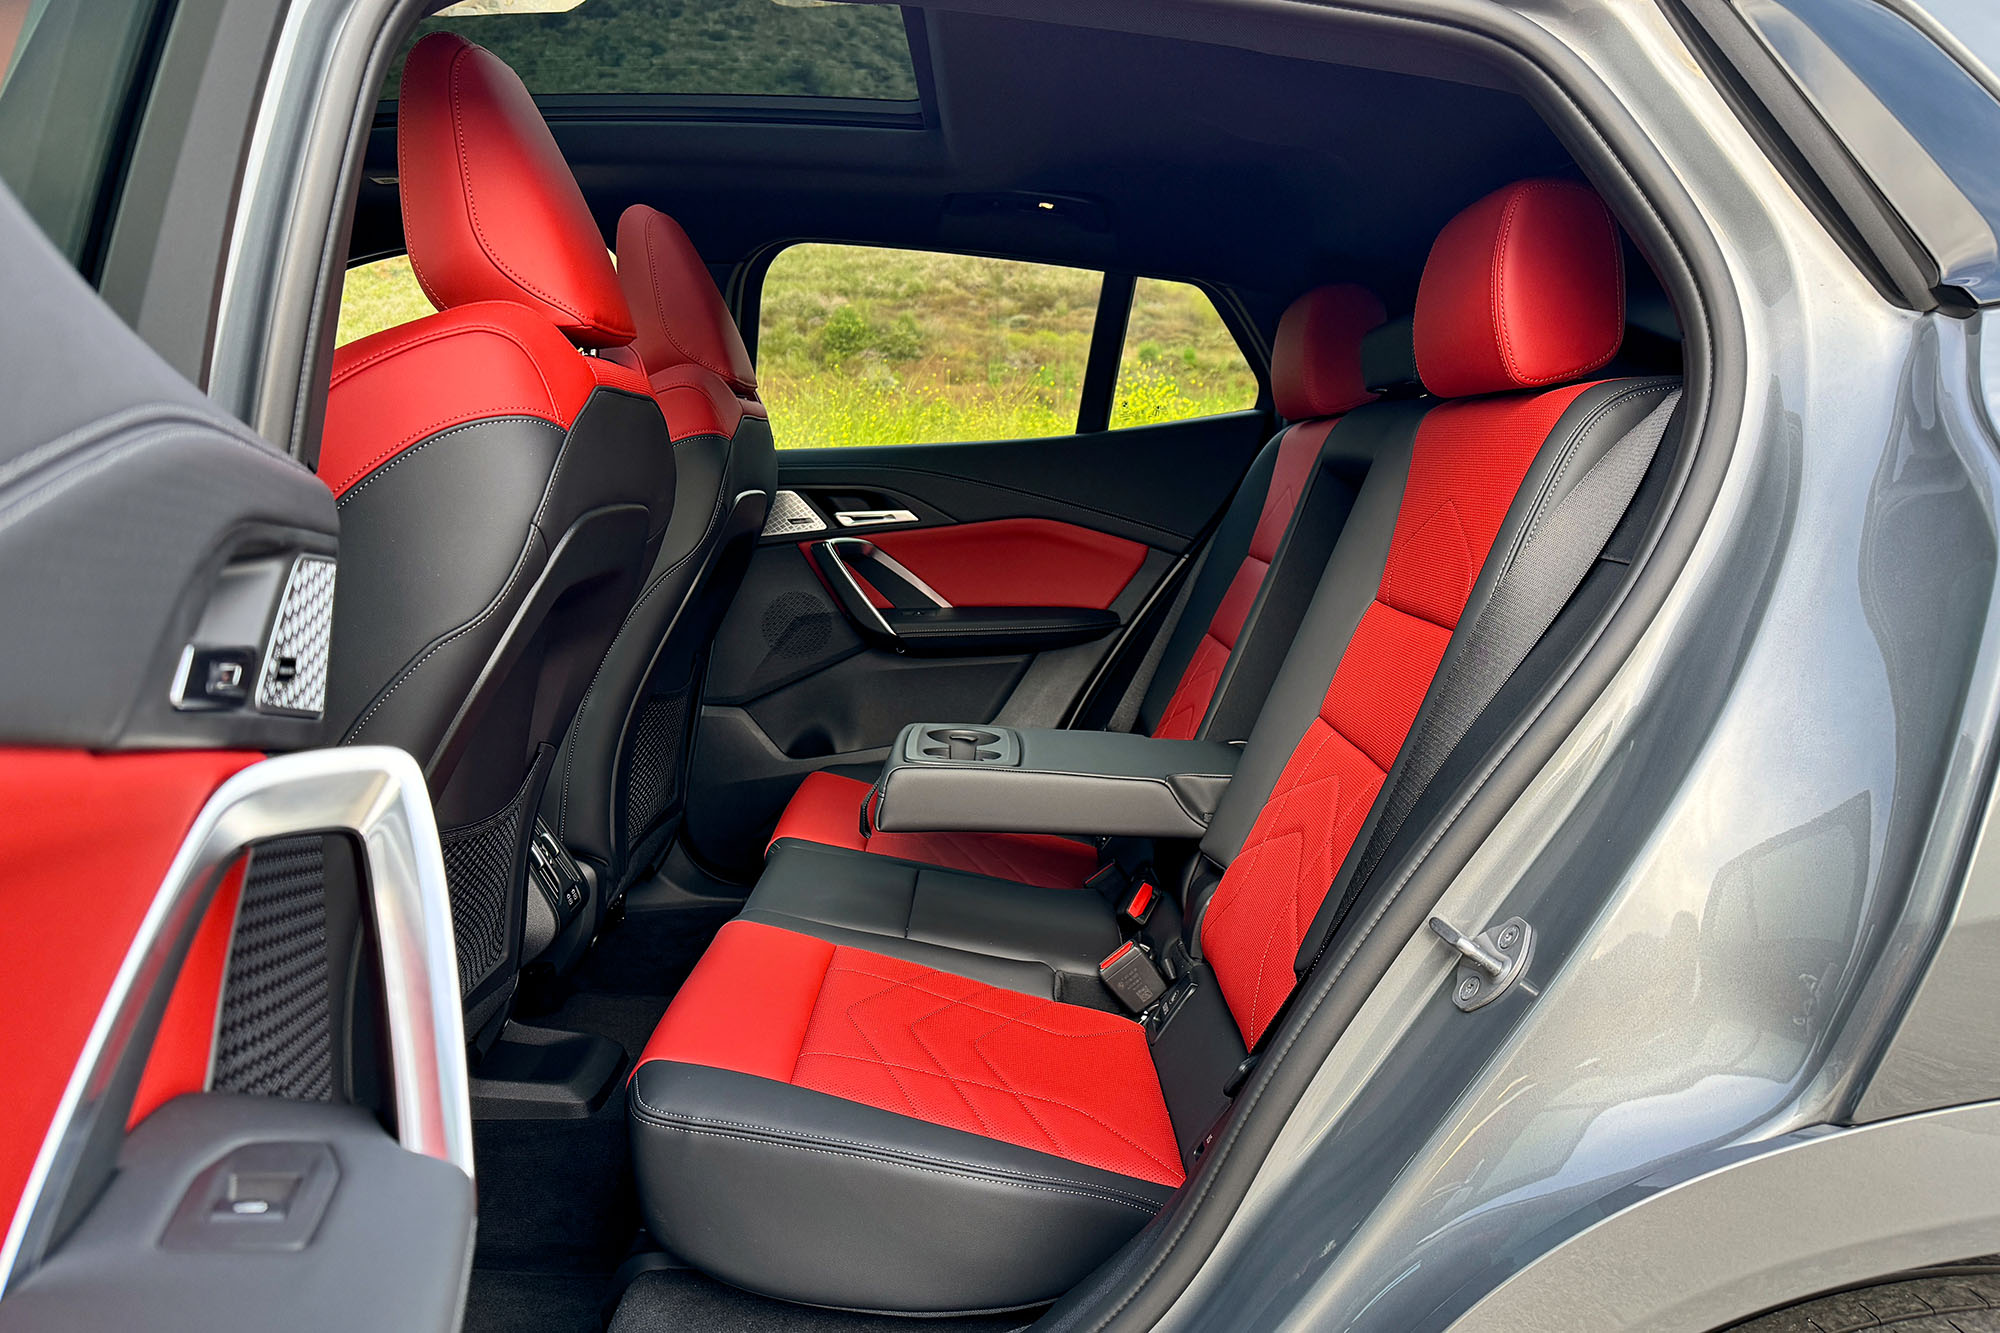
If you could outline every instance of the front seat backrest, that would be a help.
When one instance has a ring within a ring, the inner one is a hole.
[[[670,216],[640,204],[624,212],[618,230],[619,277],[635,318],[638,336],[624,355],[642,366],[669,425],[679,478],[673,518],[637,602],[594,679],[561,753],[544,814],[574,855],[596,866],[605,904],[653,865],[677,828],[685,801],[688,750],[709,643],[743,576],[762,529],[776,480],[776,455],[750,356],[710,274],[682,228]]]
[[[336,496],[343,532],[326,718],[341,742],[400,745],[425,766],[442,831],[469,1036],[498,1029],[519,968],[528,839],[555,749],[663,534],[673,505],[674,461],[661,413],[641,374],[588,350],[625,344],[634,335],[630,313],[594,221],[526,87],[500,59],[452,34],[422,39],[405,64],[398,114],[399,188],[410,264],[438,312],[357,341],[337,351],[318,472]]]

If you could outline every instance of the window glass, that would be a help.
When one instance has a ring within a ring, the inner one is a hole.
[[[1244,355],[1207,294],[1191,284],[1143,277],[1136,282],[1110,422],[1111,429],[1147,425],[1249,409],[1256,405],[1260,386]]]
[[[916,99],[917,87],[901,10],[894,5],[813,3],[809,0],[487,0],[463,0],[420,24],[415,39],[434,31],[453,31],[489,49],[515,69],[534,94],[651,94],[847,98],[900,101]],[[382,97],[394,99],[402,62],[399,58]]]
[[[154,0],[17,0],[0,4],[0,176],[50,238],[74,262],[80,262],[93,241],[92,228],[110,181],[156,5]]]
[[[2000,104],[1972,73],[1910,22],[1874,0],[1737,0],[1738,8],[1927,249],[1939,268],[1942,284],[1963,287],[1981,302],[2000,300],[2000,163],[1993,146],[2000,138]]]
[[[798,244],[783,250],[771,264],[763,284],[758,337],[758,382],[780,448],[956,442],[1053,436],[1074,433],[1102,276],[1092,271],[963,255],[827,244]]]
[[[343,345],[370,334],[432,314],[434,307],[420,288],[407,256],[401,255],[351,267],[345,274],[337,332],[337,345]]]

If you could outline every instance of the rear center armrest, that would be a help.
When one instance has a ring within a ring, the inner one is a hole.
[[[907,726],[897,738],[870,803],[875,829],[892,832],[962,831],[1183,838],[1200,838],[1236,767],[1240,748],[1222,742],[1154,739],[1125,733],[1013,728],[984,724],[924,724]]]

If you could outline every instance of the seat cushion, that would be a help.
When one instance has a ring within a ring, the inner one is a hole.
[[[632,1082],[633,1143],[649,1225],[668,1247],[705,1270],[764,1294],[831,1305],[907,1312],[1007,1308],[1053,1298],[1131,1236],[1184,1180],[1184,1167],[1143,1030],[1136,1021],[992,986],[917,963],[746,920],[726,925],[675,999],[641,1057]]]
[[[982,833],[876,833],[864,836],[861,827],[862,810],[872,788],[870,783],[822,771],[808,775],[784,811],[771,840],[771,847],[788,840],[860,851],[1049,888],[1078,888],[1099,868],[1096,849],[1088,843],[1059,836]]]

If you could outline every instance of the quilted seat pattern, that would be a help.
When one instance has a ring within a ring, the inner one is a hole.
[[[1142,1028],[1130,1019],[1000,989],[888,956],[836,945],[806,1030],[791,1081],[796,1085],[1168,1186],[1181,1184],[1184,1172]]]

